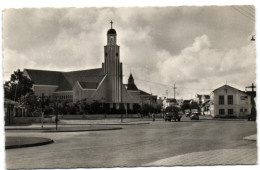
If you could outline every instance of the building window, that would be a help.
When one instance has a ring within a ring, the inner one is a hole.
[[[247,109],[243,110],[246,112],[247,112]]]
[[[219,115],[225,115],[225,109],[219,109]]]
[[[233,105],[233,95],[228,95],[228,103],[229,105]]]
[[[233,115],[233,109],[228,109],[228,113],[229,115]]]
[[[219,105],[224,105],[224,96],[222,95],[220,96],[219,97]]]
[[[243,109],[241,107],[240,112],[243,112]]]

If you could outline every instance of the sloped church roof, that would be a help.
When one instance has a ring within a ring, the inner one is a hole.
[[[87,86],[91,84],[91,86],[94,84],[99,84],[103,77],[105,76],[101,67],[97,69],[83,70],[78,71],[66,72],[54,71],[38,70],[28,69],[24,69],[24,74],[30,78],[36,85],[53,85],[58,86],[57,90],[55,91],[72,91],[72,89],[74,85],[77,81],[81,82],[81,84],[87,85]]]

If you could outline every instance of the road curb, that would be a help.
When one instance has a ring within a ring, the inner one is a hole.
[[[10,149],[23,148],[27,147],[40,146],[50,144],[55,142],[51,139],[48,139],[48,141],[41,142],[28,144],[16,145],[5,146],[5,149]]]
[[[95,124],[58,124],[61,125],[134,125],[147,124],[151,124],[149,123],[112,123],[114,124],[110,123],[99,123]]]
[[[124,128],[109,128],[107,129],[87,129],[83,130],[85,129],[79,130],[59,130],[55,131],[57,130],[47,131],[42,131],[45,133],[55,133],[70,132],[80,132],[95,131],[103,131],[116,130],[120,130]]]

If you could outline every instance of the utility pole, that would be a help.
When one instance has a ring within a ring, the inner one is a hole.
[[[246,88],[251,88],[253,93],[254,89],[254,88],[256,88],[256,86],[254,84],[253,82],[251,86],[247,86]]]
[[[168,99],[168,90],[166,90],[166,96],[167,98],[165,99]]]
[[[55,116],[56,130],[57,132],[58,128],[58,107],[56,102],[55,100],[54,106]]]
[[[175,96],[175,90],[176,88],[175,83],[173,88],[174,90],[174,99],[176,99]]]
[[[251,107],[252,105],[251,110],[251,114],[248,118],[248,120],[252,119],[250,120],[255,120],[256,118],[256,107],[255,109],[256,105],[254,99],[254,88],[256,88],[256,87],[252,82],[252,85],[250,86],[245,87],[247,88],[251,88],[252,90],[250,97],[251,97]]]

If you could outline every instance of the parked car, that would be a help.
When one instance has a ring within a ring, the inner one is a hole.
[[[198,109],[191,109],[191,114],[196,113],[199,115],[200,115],[200,110]]]
[[[184,114],[187,118],[188,117],[191,115],[191,110],[190,109],[186,109],[185,111],[184,109]]]
[[[165,121],[169,121],[173,120],[176,121],[178,121],[176,120],[181,121],[182,116],[182,112],[180,107],[176,106],[170,106],[166,108],[165,111],[166,111],[165,118],[164,117]]]
[[[190,117],[191,120],[199,120],[199,114],[197,113],[192,113]]]

